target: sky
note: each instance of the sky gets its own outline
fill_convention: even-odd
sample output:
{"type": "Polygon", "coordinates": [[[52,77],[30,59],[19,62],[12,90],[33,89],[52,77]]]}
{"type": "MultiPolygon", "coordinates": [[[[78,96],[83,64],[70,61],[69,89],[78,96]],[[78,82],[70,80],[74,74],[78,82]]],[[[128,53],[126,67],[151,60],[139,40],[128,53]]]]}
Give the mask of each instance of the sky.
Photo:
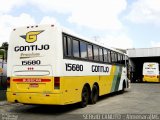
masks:
{"type": "Polygon", "coordinates": [[[106,45],[111,47],[124,49],[135,48],[141,48],[160,47],[160,0],[4,0],[0,0],[0,45],[4,42],[9,42],[9,38],[12,30],[17,27],[41,24],[57,24],[61,26],[65,27],[86,38],[100,42],[106,45]]]}

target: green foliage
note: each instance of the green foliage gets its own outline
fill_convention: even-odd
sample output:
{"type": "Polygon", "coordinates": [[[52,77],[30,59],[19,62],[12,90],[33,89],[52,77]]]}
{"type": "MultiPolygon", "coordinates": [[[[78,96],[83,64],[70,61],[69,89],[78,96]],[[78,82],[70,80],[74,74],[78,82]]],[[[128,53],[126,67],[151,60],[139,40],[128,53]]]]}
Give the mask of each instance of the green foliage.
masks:
{"type": "Polygon", "coordinates": [[[8,42],[3,42],[2,45],[2,46],[7,52],[8,48],[8,42]]]}
{"type": "Polygon", "coordinates": [[[4,50],[0,50],[0,55],[3,55],[4,54],[4,50]]]}
{"type": "Polygon", "coordinates": [[[0,50],[0,59],[2,59],[4,55],[4,50],[0,50]]]}
{"type": "Polygon", "coordinates": [[[0,48],[0,59],[5,58],[3,59],[7,59],[7,55],[8,47],[8,45],[9,47],[8,42],[3,42],[0,48]]]}

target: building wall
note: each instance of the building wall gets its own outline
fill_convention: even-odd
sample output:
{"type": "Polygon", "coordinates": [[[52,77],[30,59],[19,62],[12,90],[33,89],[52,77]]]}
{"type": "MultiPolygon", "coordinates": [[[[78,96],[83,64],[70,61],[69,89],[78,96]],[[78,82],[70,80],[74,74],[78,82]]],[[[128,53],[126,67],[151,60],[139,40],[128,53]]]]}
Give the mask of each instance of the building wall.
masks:
{"type": "Polygon", "coordinates": [[[154,48],[143,48],[131,49],[127,49],[127,54],[130,58],[133,57],[147,57],[156,56],[160,56],[160,47],[156,47],[154,48]]]}

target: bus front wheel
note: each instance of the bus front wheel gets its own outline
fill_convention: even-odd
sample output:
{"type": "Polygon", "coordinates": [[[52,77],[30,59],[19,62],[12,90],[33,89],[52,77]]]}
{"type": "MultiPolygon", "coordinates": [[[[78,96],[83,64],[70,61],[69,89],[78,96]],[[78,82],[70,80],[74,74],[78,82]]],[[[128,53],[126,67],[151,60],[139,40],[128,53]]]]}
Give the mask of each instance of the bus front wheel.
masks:
{"type": "Polygon", "coordinates": [[[123,83],[122,92],[124,92],[126,88],[126,84],[124,80],[123,83]]]}

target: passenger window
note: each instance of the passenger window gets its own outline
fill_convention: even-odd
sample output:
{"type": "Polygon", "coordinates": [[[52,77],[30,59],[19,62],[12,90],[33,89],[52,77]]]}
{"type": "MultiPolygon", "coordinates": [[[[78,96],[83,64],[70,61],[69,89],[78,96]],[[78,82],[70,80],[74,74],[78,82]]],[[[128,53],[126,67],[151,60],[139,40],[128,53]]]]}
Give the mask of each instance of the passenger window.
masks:
{"type": "Polygon", "coordinates": [[[95,61],[99,61],[98,48],[99,47],[94,45],[94,59],[95,61]]]}
{"type": "Polygon", "coordinates": [[[103,52],[102,48],[99,48],[99,57],[100,61],[103,61],[103,52]]]}
{"type": "Polygon", "coordinates": [[[109,49],[108,52],[108,62],[111,63],[111,55],[109,49]]]}
{"type": "Polygon", "coordinates": [[[126,56],[122,55],[122,64],[125,65],[125,57],[126,56]]]}
{"type": "Polygon", "coordinates": [[[118,62],[120,65],[121,61],[121,54],[118,53],[118,62]]]}
{"type": "Polygon", "coordinates": [[[83,58],[87,59],[87,46],[86,42],[82,42],[81,40],[80,44],[80,48],[81,58],[83,58]]]}
{"type": "Polygon", "coordinates": [[[117,53],[116,52],[114,53],[115,57],[115,63],[117,63],[118,59],[117,53]]]}
{"type": "Polygon", "coordinates": [[[92,45],[88,45],[88,58],[89,60],[93,60],[93,49],[92,45]]]}
{"type": "Polygon", "coordinates": [[[111,62],[111,60],[110,51],[106,49],[103,49],[104,55],[104,62],[112,63],[111,62]]]}
{"type": "Polygon", "coordinates": [[[75,40],[73,40],[73,56],[75,57],[79,57],[80,56],[79,51],[79,41],[75,40]]]}
{"type": "Polygon", "coordinates": [[[104,62],[108,62],[108,61],[107,58],[108,60],[107,50],[105,49],[103,49],[104,57],[104,62]]]}
{"type": "Polygon", "coordinates": [[[111,51],[111,54],[112,62],[115,63],[115,56],[113,51],[111,51]]]}
{"type": "Polygon", "coordinates": [[[71,56],[71,38],[66,36],[63,37],[64,47],[64,55],[67,56],[71,56]]]}

